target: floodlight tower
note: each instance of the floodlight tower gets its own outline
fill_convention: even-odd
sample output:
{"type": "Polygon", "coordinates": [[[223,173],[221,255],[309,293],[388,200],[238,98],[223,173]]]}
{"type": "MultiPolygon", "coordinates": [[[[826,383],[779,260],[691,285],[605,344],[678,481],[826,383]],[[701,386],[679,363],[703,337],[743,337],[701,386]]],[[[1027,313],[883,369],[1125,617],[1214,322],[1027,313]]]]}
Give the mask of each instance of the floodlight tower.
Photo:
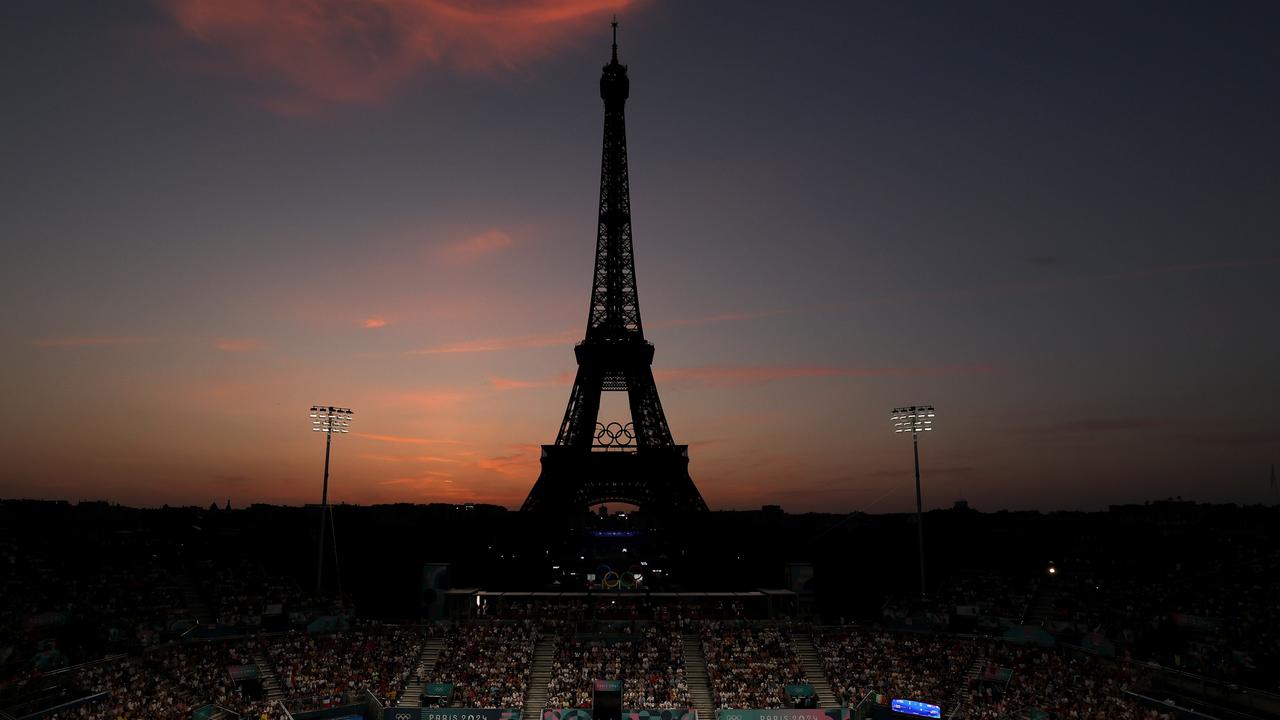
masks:
{"type": "MultiPolygon", "coordinates": [[[[310,408],[310,418],[312,419],[313,431],[325,433],[326,439],[320,528],[316,588],[316,597],[320,597],[322,590],[323,559],[326,522],[329,513],[327,499],[330,451],[333,433],[348,433],[353,414],[352,409],[317,405],[310,408]]],[[[336,543],[335,545],[335,561],[336,559],[336,543]]]]}
{"type": "Polygon", "coordinates": [[[925,565],[923,543],[922,506],[918,444],[919,433],[933,431],[934,407],[930,405],[901,407],[893,409],[891,416],[895,433],[912,433],[915,468],[915,487],[916,491],[920,586],[920,593],[923,598],[926,594],[925,565]]]}

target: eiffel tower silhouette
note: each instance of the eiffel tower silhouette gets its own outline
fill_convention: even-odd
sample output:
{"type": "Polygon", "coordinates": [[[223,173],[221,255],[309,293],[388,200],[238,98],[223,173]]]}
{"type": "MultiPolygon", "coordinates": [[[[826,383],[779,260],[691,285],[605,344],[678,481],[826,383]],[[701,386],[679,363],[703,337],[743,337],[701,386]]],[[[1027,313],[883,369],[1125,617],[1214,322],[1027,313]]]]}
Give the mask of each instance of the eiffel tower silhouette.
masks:
{"type": "Polygon", "coordinates": [[[624,110],[629,93],[628,68],[617,61],[617,21],[613,22],[612,61],[604,67],[599,89],[605,108],[598,228],[593,284],[585,339],[574,348],[579,369],[555,443],[542,446],[541,473],[521,509],[526,511],[572,513],[602,502],[625,502],[657,514],[708,510],[689,474],[687,445],[676,445],[662,408],[651,367],[655,347],[644,339],[634,267],[624,110]],[[600,423],[601,394],[606,391],[627,392],[632,421],[600,423]]]}

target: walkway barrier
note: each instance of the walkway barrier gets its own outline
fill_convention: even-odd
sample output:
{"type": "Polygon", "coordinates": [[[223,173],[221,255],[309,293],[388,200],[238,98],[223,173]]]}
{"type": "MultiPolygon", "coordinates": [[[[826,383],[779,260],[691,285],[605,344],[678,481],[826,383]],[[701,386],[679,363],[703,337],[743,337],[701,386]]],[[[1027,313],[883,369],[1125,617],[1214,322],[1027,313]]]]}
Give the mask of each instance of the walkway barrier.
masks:
{"type": "MultiPolygon", "coordinates": [[[[698,720],[698,715],[696,709],[690,708],[659,709],[646,710],[628,709],[623,708],[620,713],[623,720],[698,720]]],[[[543,708],[540,720],[592,720],[592,711],[588,708],[543,708]]]]}
{"type": "Polygon", "coordinates": [[[776,709],[721,709],[716,711],[716,720],[850,720],[851,715],[849,708],[821,709],[780,708],[776,709]]]}

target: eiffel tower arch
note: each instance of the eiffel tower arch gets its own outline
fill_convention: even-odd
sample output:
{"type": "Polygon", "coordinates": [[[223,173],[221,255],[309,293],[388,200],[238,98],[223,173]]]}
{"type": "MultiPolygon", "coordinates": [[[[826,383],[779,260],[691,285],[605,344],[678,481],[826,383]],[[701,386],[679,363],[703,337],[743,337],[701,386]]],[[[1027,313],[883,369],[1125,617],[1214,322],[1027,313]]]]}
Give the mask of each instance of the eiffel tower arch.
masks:
{"type": "Polygon", "coordinates": [[[590,307],[584,340],[575,347],[578,371],[555,443],[542,446],[541,473],[523,505],[522,511],[572,513],[602,502],[625,502],[657,515],[708,510],[688,471],[688,446],[675,444],[662,407],[651,367],[655,347],[644,339],[634,265],[624,109],[630,91],[626,66],[618,63],[615,21],[611,63],[604,66],[599,88],[605,109],[597,241],[590,307]],[[603,392],[626,392],[632,421],[624,424],[599,417],[603,392]]]}

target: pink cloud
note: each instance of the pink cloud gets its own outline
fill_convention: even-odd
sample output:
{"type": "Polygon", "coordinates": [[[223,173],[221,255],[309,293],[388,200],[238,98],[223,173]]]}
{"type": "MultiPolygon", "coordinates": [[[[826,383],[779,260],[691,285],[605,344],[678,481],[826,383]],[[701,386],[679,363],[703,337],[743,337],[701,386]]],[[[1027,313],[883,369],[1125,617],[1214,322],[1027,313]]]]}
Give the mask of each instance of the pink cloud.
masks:
{"type": "Polygon", "coordinates": [[[241,75],[256,84],[257,102],[269,111],[285,116],[310,114],[326,106],[374,103],[388,98],[422,72],[432,69],[472,73],[514,69],[553,55],[588,36],[591,29],[603,38],[607,16],[629,5],[632,0],[359,0],[152,0],[169,16],[178,35],[203,51],[198,62],[220,73],[241,75]]]}
{"type": "Polygon", "coordinates": [[[371,317],[366,319],[362,322],[362,326],[367,329],[376,329],[385,327],[389,324],[386,319],[379,317],[371,317]]]}
{"type": "Polygon", "coordinates": [[[582,331],[567,331],[555,334],[524,336],[465,341],[428,347],[408,352],[412,355],[422,355],[502,351],[512,349],[522,349],[546,347],[572,344],[581,338],[582,331]]]}
{"type": "Polygon", "coordinates": [[[443,258],[452,262],[469,262],[498,253],[511,247],[516,243],[508,233],[498,230],[490,230],[440,247],[440,253],[443,258]]]}
{"type": "Polygon", "coordinates": [[[129,336],[66,336],[60,337],[43,338],[32,340],[31,344],[38,347],[54,347],[67,348],[120,346],[144,343],[153,341],[152,337],[148,338],[129,336]]]}
{"type": "Polygon", "coordinates": [[[217,338],[214,344],[217,349],[226,352],[231,352],[235,353],[246,352],[258,349],[264,346],[263,341],[252,338],[217,338]]]}

